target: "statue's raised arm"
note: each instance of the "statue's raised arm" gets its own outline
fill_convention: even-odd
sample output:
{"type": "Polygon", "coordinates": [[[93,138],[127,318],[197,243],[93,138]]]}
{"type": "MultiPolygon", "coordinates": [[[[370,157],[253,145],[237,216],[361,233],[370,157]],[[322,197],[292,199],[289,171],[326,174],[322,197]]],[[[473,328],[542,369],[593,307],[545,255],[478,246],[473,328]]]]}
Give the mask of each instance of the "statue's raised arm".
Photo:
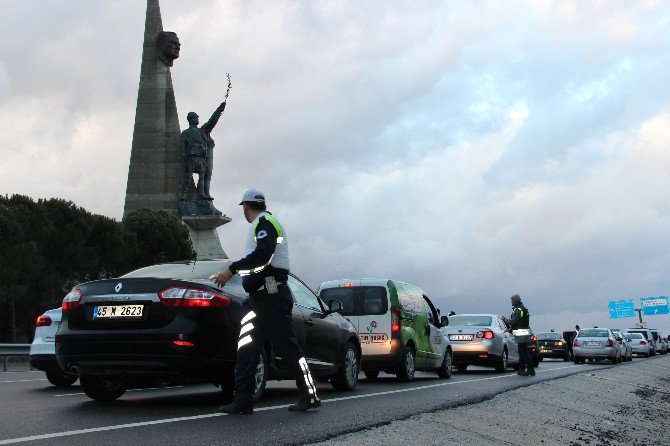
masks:
{"type": "Polygon", "coordinates": [[[201,128],[205,133],[209,134],[217,124],[224,110],[226,105],[226,101],[223,101],[217,108],[213,113],[210,119],[206,123],[201,126],[201,128]]]}

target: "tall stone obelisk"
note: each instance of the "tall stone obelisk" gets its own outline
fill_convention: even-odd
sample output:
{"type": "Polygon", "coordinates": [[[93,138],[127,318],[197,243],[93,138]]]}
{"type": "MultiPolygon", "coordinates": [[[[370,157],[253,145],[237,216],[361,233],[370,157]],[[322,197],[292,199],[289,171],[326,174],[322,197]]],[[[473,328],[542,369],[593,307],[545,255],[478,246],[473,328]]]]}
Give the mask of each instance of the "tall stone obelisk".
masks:
{"type": "Polygon", "coordinates": [[[160,9],[158,0],[148,0],[147,4],[142,61],[126,194],[124,216],[129,212],[138,209],[164,210],[178,217],[175,203],[180,184],[181,160],[178,147],[180,132],[177,110],[170,69],[165,63],[158,58],[157,37],[159,32],[163,30],[160,9]]]}
{"type": "MultiPolygon", "coordinates": [[[[179,146],[180,130],[175,97],[169,65],[160,57],[156,39],[163,29],[159,0],[147,0],[146,18],[140,78],[124,209],[124,216],[130,212],[139,209],[163,210],[180,219],[177,205],[177,197],[180,187],[182,164],[179,146]]],[[[219,258],[227,258],[215,229],[231,220],[227,216],[219,216],[183,217],[181,220],[187,225],[198,259],[219,258]]],[[[190,195],[194,193],[194,185],[190,184],[190,195]]]]}

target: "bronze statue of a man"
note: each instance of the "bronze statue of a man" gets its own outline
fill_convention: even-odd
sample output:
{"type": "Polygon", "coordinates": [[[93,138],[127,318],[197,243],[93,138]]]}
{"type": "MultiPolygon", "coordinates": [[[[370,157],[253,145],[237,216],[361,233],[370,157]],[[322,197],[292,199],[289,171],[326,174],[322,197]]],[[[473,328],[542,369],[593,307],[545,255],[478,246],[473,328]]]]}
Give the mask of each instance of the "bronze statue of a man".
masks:
{"type": "Polygon", "coordinates": [[[160,31],[157,37],[158,58],[171,68],[175,59],[179,57],[180,49],[181,44],[175,32],[167,31],[160,31]]]}
{"type": "Polygon", "coordinates": [[[213,167],[213,149],[215,144],[210,134],[217,123],[226,106],[225,100],[218,107],[207,122],[199,128],[199,116],[194,112],[190,112],[186,115],[190,126],[180,134],[180,147],[183,164],[180,192],[178,196],[179,200],[185,200],[187,192],[193,173],[198,173],[197,192],[198,200],[213,200],[210,194],[210,186],[213,167]]]}

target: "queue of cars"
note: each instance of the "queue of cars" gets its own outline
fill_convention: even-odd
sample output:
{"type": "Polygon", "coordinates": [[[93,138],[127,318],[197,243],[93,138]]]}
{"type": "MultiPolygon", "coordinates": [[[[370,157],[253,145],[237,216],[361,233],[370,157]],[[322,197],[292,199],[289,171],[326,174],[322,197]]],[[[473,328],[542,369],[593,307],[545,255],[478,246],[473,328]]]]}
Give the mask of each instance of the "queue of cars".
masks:
{"type": "MultiPolygon", "coordinates": [[[[232,396],[236,347],[247,296],[237,275],[220,288],[208,278],[229,265],[227,260],[203,260],[159,264],[137,270],[116,279],[101,280],[80,284],[65,296],[61,308],[49,311],[39,318],[30,357],[32,366],[46,371],[49,381],[56,386],[69,386],[78,379],[85,394],[95,400],[116,400],[129,388],[183,383],[210,382],[221,388],[226,398],[232,396]]],[[[426,293],[414,285],[389,279],[348,279],[324,282],[315,294],[297,276],[289,275],[288,284],[294,299],[293,318],[295,332],[315,379],[330,382],[335,390],[344,391],[355,389],[360,371],[373,381],[382,372],[394,374],[402,381],[412,381],[416,371],[435,372],[441,378],[449,378],[454,367],[463,373],[471,365],[492,367],[499,373],[518,368],[520,359],[517,342],[502,316],[494,314],[462,314],[442,317],[426,293]]],[[[604,358],[616,363],[638,354],[650,355],[664,345],[658,333],[630,332],[626,335],[607,329],[588,329],[578,332],[532,334],[529,344],[535,368],[543,358],[574,359],[576,364],[588,359],[604,358]]],[[[268,341],[258,359],[254,400],[260,400],[268,380],[290,379],[287,367],[268,341]]]]}
{"type": "MultiPolygon", "coordinates": [[[[242,304],[247,297],[237,276],[220,288],[208,278],[228,265],[224,260],[178,262],[155,265],[129,273],[117,279],[101,280],[80,284],[64,297],[61,309],[49,310],[53,320],[50,337],[42,336],[43,326],[38,327],[31,357],[32,364],[50,372],[51,382],[62,387],[78,379],[85,394],[95,400],[115,400],[131,387],[192,382],[210,382],[220,387],[227,396],[232,392],[236,346],[244,310],[242,304]]],[[[412,381],[416,371],[436,372],[440,378],[449,378],[455,365],[462,371],[470,364],[489,365],[501,372],[518,365],[518,348],[502,318],[497,315],[484,315],[484,320],[472,324],[456,318],[448,331],[448,321],[420,288],[407,283],[386,279],[364,279],[332,281],[321,284],[318,295],[292,274],[287,282],[294,299],[294,329],[316,380],[329,381],[336,390],[352,390],[356,385],[361,370],[368,379],[375,379],[381,371],[396,374],[401,381],[412,381]],[[467,333],[451,333],[450,329],[462,323],[467,333]]],[[[268,342],[259,358],[254,399],[260,399],[268,380],[288,378],[287,368],[268,342]]]]}
{"type": "Polygon", "coordinates": [[[594,327],[580,330],[573,343],[574,364],[583,364],[587,360],[592,361],[602,359],[608,360],[614,364],[632,360],[633,355],[649,357],[657,354],[664,354],[668,353],[667,341],[659,334],[658,330],[643,328],[630,328],[624,333],[619,329],[614,329],[594,327]]]}

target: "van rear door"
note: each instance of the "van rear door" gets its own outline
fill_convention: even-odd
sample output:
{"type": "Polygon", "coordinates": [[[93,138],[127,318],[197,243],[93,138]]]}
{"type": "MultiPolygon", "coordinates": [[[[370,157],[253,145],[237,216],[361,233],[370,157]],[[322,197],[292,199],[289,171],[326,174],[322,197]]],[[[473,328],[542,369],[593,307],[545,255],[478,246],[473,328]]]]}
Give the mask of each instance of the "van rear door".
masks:
{"type": "Polygon", "coordinates": [[[321,300],[327,304],[332,300],[336,300],[342,303],[342,309],[339,313],[345,318],[350,321],[358,333],[359,329],[359,317],[356,309],[358,306],[355,288],[360,285],[360,280],[356,281],[348,281],[345,283],[341,283],[336,286],[329,286],[325,288],[321,288],[318,293],[321,300]]]}
{"type": "Polygon", "coordinates": [[[359,333],[361,340],[363,355],[388,355],[391,351],[391,315],[389,301],[389,296],[387,287],[380,285],[368,285],[359,287],[357,291],[359,305],[358,309],[359,319],[359,333]]]}
{"type": "Polygon", "coordinates": [[[383,284],[366,284],[362,280],[339,283],[335,286],[329,285],[320,289],[320,297],[326,303],[332,300],[338,300],[344,305],[340,314],[351,322],[359,333],[363,356],[376,355],[388,355],[391,351],[391,318],[388,289],[383,284]]]}

